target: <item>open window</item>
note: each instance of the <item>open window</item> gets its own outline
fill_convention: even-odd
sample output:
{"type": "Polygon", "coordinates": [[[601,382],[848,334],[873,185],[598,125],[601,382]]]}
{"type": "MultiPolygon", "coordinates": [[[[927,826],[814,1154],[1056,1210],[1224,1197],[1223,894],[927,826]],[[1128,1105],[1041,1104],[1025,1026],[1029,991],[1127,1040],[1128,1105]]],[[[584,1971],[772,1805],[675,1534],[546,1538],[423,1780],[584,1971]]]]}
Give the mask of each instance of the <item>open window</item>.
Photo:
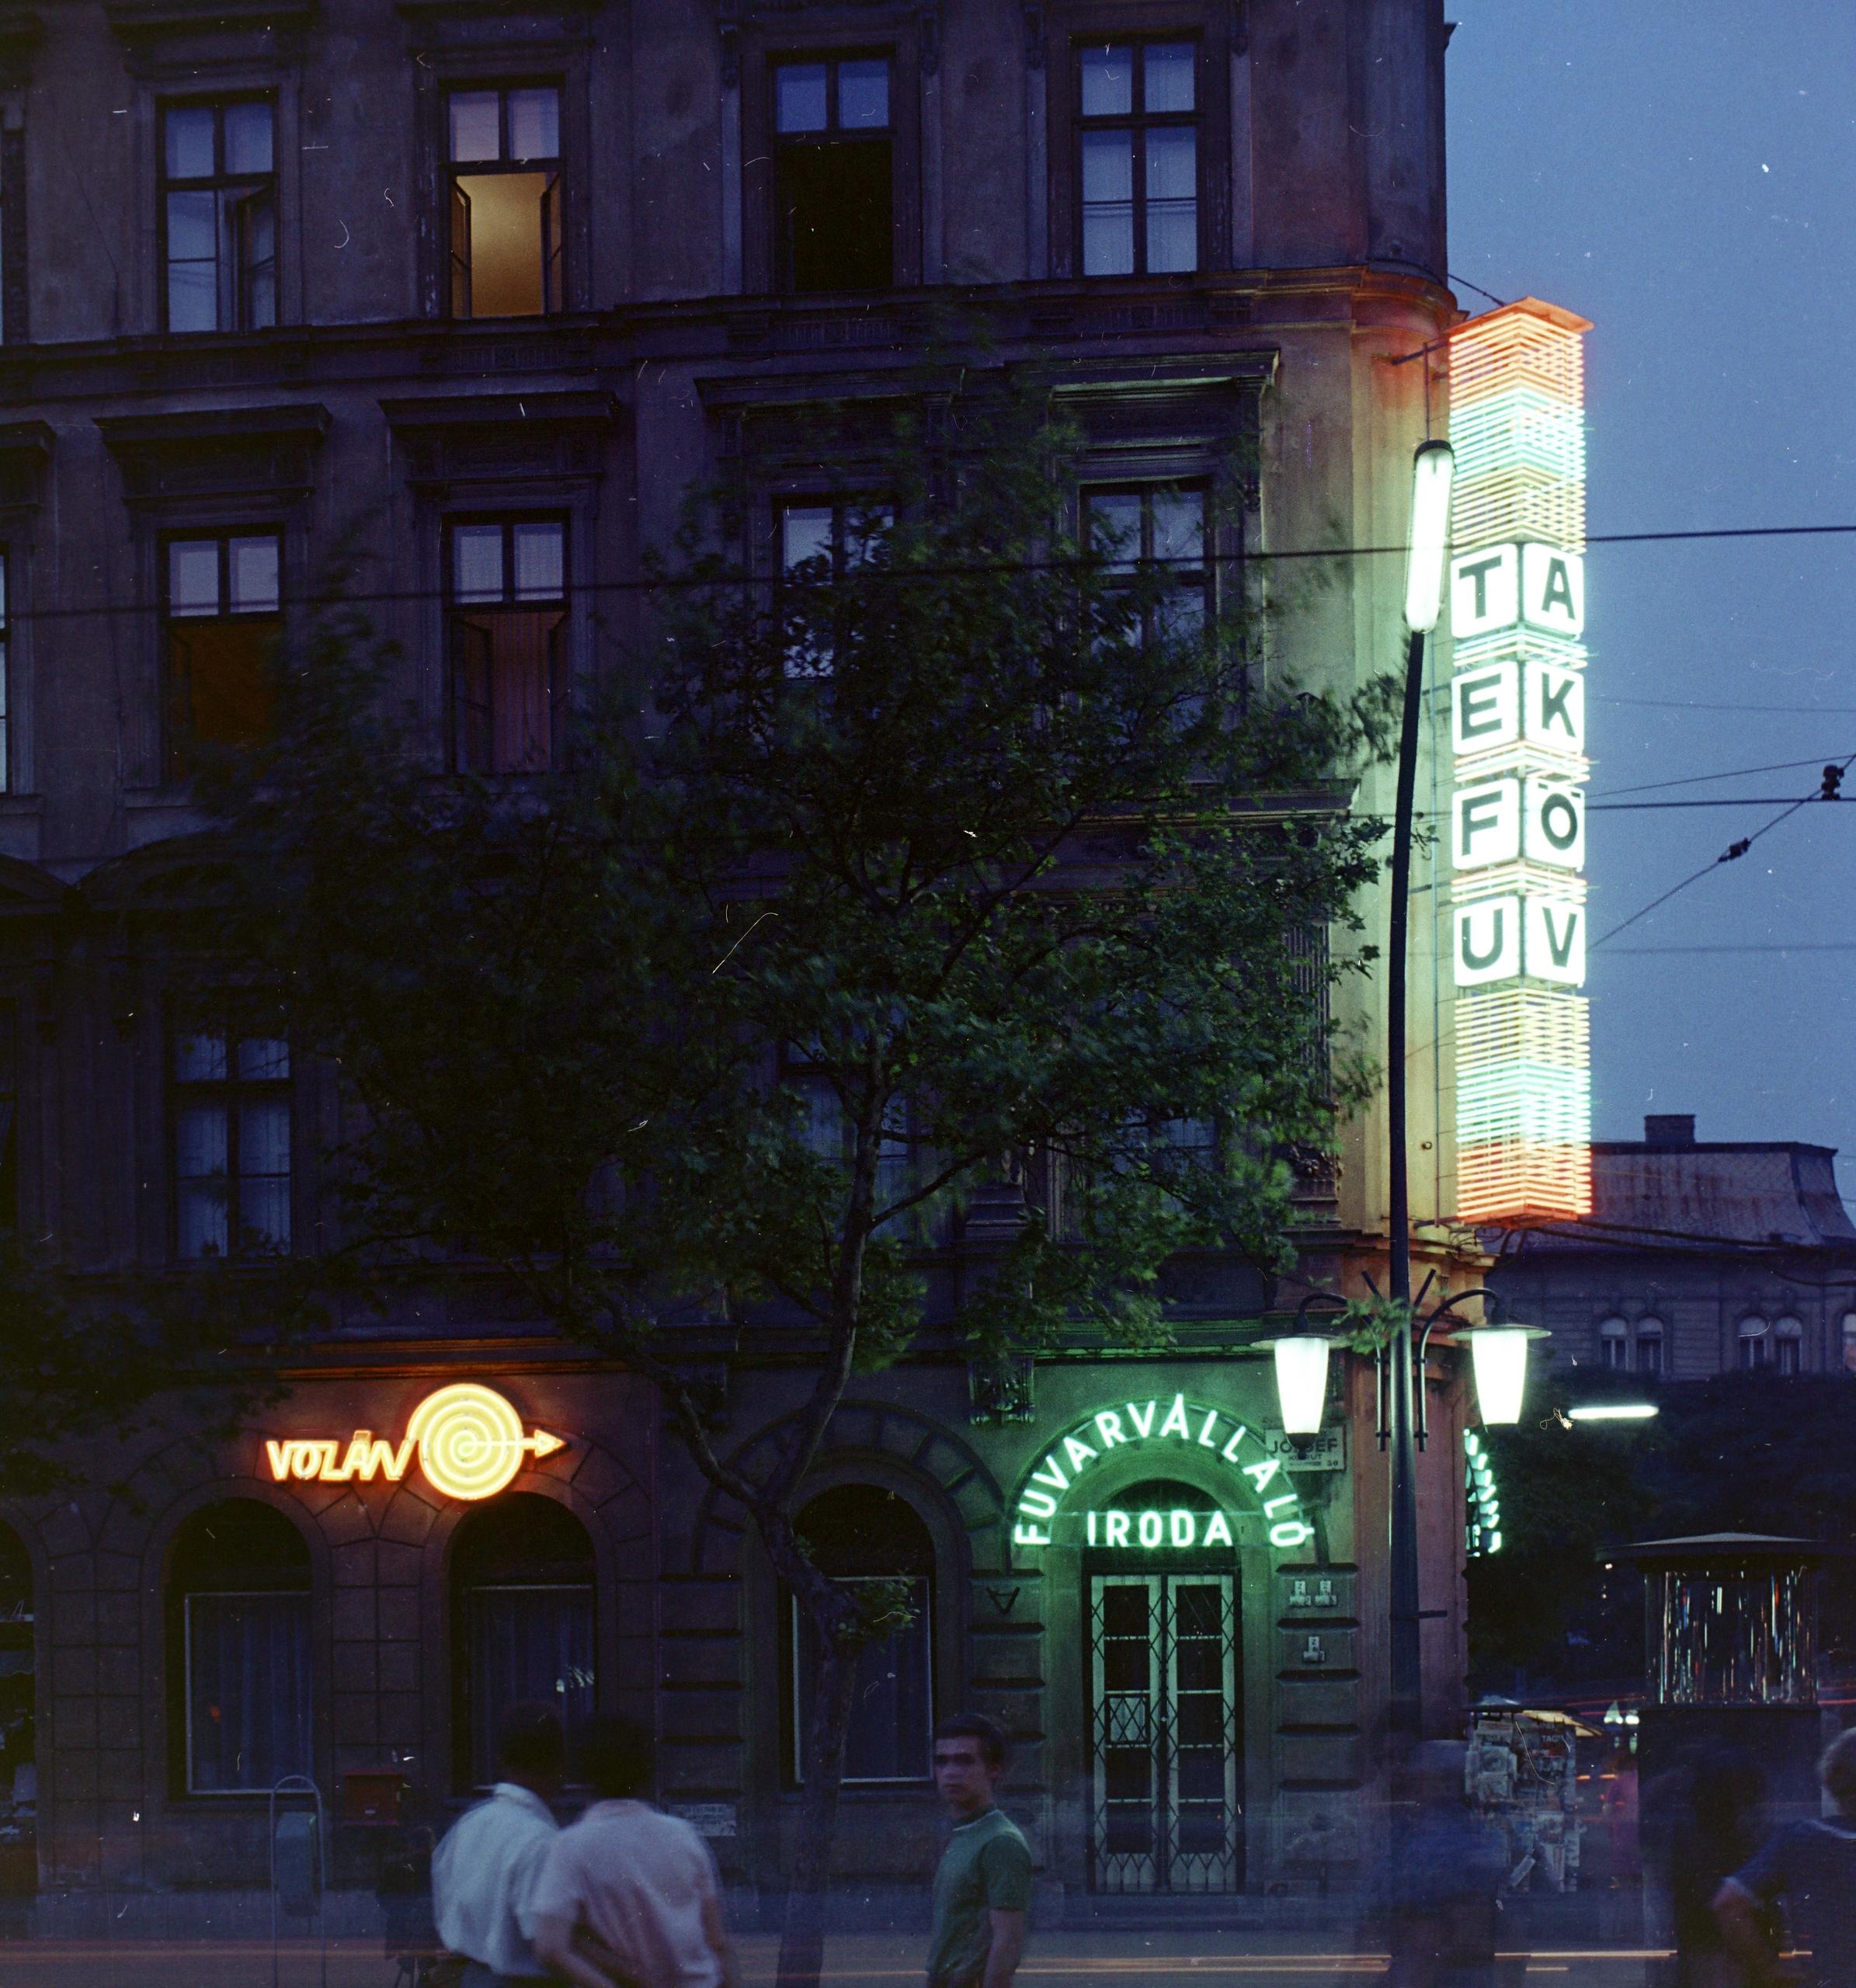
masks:
{"type": "Polygon", "coordinates": [[[193,1795],[262,1793],[285,1776],[312,1771],[311,1581],[308,1550],[301,1536],[280,1513],[255,1500],[235,1499],[202,1510],[185,1523],[176,1541],[169,1577],[170,1634],[178,1660],[177,1792],[193,1795]]]}
{"type": "Polygon", "coordinates": [[[162,108],[161,217],[165,270],[164,310],[167,329],[174,332],[246,331],[272,327],[276,323],[277,214],[273,106],[267,99],[254,99],[172,103],[162,108]]]}
{"type": "Polygon", "coordinates": [[[778,276],[783,289],[798,293],[881,289],[893,283],[895,270],[895,143],[892,119],[892,62],[886,54],[835,56],[776,63],[773,68],[778,276]]]}
{"type": "MultiPolygon", "coordinates": [[[[844,1757],[846,1785],[923,1782],[932,1775],[933,1545],[926,1527],[905,1499],[870,1485],[846,1485],[822,1493],[807,1503],[797,1524],[819,1568],[835,1579],[888,1597],[895,1606],[895,1626],[888,1635],[867,1644],[860,1650],[844,1757]]],[[[788,1770],[794,1785],[803,1780],[805,1735],[817,1664],[816,1639],[795,1597],[786,1593],[781,1598],[787,1617],[788,1770]]]]}
{"type": "Polygon", "coordinates": [[[450,528],[448,566],[451,603],[454,762],[462,770],[495,774],[544,772],[557,763],[568,711],[566,564],[567,529],[565,520],[545,518],[459,522],[450,528]]]}
{"type": "Polygon", "coordinates": [[[1200,267],[1198,43],[1190,40],[1129,40],[1079,44],[1076,50],[1078,213],[1081,272],[1085,276],[1188,273],[1200,267]]]}
{"type": "Polygon", "coordinates": [[[530,316],[560,311],[564,304],[564,193],[560,158],[560,92],[548,86],[453,91],[447,103],[450,259],[450,312],[456,318],[530,316]]]}
{"type": "Polygon", "coordinates": [[[170,779],[186,779],[194,770],[200,748],[248,746],[269,735],[272,717],[268,673],[269,652],[280,631],[280,541],[276,532],[220,533],[170,537],[163,546],[168,675],[167,770],[170,779]]]}
{"type": "Polygon", "coordinates": [[[501,1718],[512,1705],[539,1703],[554,1707],[570,1735],[594,1708],[596,1683],[595,1569],[591,1541],[576,1518],[555,1501],[530,1493],[514,1493],[473,1512],[461,1524],[453,1544],[450,1577],[454,1657],[453,1739],[454,1779],[460,1791],[488,1786],[495,1779],[495,1739],[501,1718]]]}

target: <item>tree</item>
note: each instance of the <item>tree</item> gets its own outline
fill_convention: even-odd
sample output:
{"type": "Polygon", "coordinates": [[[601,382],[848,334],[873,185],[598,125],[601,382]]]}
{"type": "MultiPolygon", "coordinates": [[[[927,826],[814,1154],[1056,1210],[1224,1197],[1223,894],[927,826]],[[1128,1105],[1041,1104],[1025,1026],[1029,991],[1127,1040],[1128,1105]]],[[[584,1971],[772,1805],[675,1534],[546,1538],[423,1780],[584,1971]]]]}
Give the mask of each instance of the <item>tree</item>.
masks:
{"type": "Polygon", "coordinates": [[[393,657],[338,600],[280,671],[276,743],[228,770],[219,794],[222,940],[284,985],[304,1044],[335,1061],[357,1109],[341,1159],[342,1236],[317,1270],[429,1274],[464,1254],[513,1281],[555,1329],[655,1382],[700,1471],[741,1505],[817,1635],[816,1697],[806,1725],[805,1824],[781,1954],[783,1983],[815,1981],[856,1651],[894,1628],[895,1596],[853,1590],[815,1567],[794,1521],[799,1491],[848,1379],[938,1333],[995,1357],[1081,1331],[1131,1345],[1163,1338],[1163,1267],[1188,1246],[1285,1262],[1294,1149],[1323,1149],[1362,1072],[1331,1055],[1309,979],[1332,971],[1306,942],[1347,921],[1375,832],[1345,812],[1351,766],[1382,739],[1385,701],[1263,694],[1252,669],[1258,624],[1237,603],[1199,626],[1173,568],[1072,512],[1075,441],[1036,403],[981,381],[942,393],[932,434],[906,411],[866,463],[871,496],[825,550],[771,581],[728,551],[746,536],[726,502],[699,498],[656,582],[637,673],[649,703],[609,699],[576,728],[567,770],[533,781],[438,778],[385,715],[393,657]],[[718,1317],[739,1326],[744,1367],[776,1331],[812,1361],[810,1392],[766,1474],[744,1475],[718,1443],[679,1333],[718,1317]],[[1009,1176],[1024,1184],[1023,1222],[985,1289],[956,1319],[924,1318],[920,1259],[974,1187],[1009,1176]]]}

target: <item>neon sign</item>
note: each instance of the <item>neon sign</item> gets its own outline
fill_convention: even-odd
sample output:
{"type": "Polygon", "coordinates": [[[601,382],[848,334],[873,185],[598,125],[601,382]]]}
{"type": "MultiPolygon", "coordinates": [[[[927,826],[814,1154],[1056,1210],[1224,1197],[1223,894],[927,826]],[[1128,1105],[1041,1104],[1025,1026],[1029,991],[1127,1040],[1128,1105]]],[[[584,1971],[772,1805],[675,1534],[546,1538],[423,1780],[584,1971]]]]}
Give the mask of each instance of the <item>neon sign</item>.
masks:
{"type": "MultiPolygon", "coordinates": [[[[1246,1481],[1267,1526],[1270,1545],[1284,1551],[1301,1546],[1313,1536],[1313,1528],[1302,1518],[1299,1498],[1288,1486],[1280,1458],[1269,1453],[1269,1442],[1219,1409],[1188,1402],[1177,1393],[1162,1413],[1162,1397],[1100,1410],[1081,1423],[1031,1470],[1017,1500],[1013,1544],[1018,1548],[1048,1547],[1062,1503],[1102,1458],[1119,1447],[1178,1445],[1208,1451],[1234,1475],[1246,1481]]],[[[1234,1544],[1232,1521],[1222,1512],[1132,1512],[1099,1507],[1084,1512],[1085,1544],[1157,1548],[1164,1544],[1185,1547],[1234,1544]],[[1192,1523],[1194,1538],[1172,1538],[1186,1521],[1192,1523]]]]}
{"type": "Polygon", "coordinates": [[[336,1483],[384,1479],[396,1483],[404,1477],[415,1451],[426,1481],[441,1495],[471,1501],[492,1496],[512,1482],[530,1456],[539,1459],[565,1447],[565,1440],[538,1428],[526,1433],[520,1416],[504,1396],[479,1382],[459,1382],[440,1388],[422,1400],[408,1421],[404,1438],[396,1445],[365,1429],[355,1430],[345,1445],[339,1439],[266,1438],[265,1451],[273,1480],[336,1483]]]}
{"type": "Polygon", "coordinates": [[[1582,341],[1588,321],[1537,299],[1524,299],[1461,325],[1451,336],[1451,442],[1456,454],[1450,587],[1455,667],[1449,695],[1455,786],[1451,816],[1456,1031],[1458,1213],[1470,1222],[1581,1216],[1590,1211],[1589,1009],[1586,997],[1585,778],[1585,460],[1582,341]]]}

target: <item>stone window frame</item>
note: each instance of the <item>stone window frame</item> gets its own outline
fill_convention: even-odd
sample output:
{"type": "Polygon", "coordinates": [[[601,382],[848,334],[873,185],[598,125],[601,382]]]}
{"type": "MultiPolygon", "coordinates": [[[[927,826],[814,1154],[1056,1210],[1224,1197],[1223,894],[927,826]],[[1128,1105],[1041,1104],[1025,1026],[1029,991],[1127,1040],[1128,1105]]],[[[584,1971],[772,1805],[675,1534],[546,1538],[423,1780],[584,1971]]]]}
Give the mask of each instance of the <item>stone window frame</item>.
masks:
{"type": "Polygon", "coordinates": [[[784,287],[779,256],[773,71],[778,64],[794,60],[884,55],[890,60],[890,129],[892,146],[892,290],[916,287],[924,280],[924,143],[922,82],[935,68],[936,48],[916,8],[890,5],[871,8],[823,7],[806,18],[785,16],[744,21],[735,46],[740,82],[743,232],[742,289],[746,294],[788,297],[799,303],[844,295],[882,296],[884,291],[794,293],[784,287]]]}
{"type": "Polygon", "coordinates": [[[1190,284],[1206,273],[1232,268],[1232,97],[1231,69],[1236,40],[1232,7],[1217,0],[1173,0],[1149,10],[1126,0],[1057,0],[1047,10],[1044,37],[1047,83],[1048,270],[1053,278],[1082,280],[1079,47],[1109,42],[1196,41],[1201,50],[1197,73],[1199,263],[1194,273],[1088,277],[1090,284],[1190,284]]]}

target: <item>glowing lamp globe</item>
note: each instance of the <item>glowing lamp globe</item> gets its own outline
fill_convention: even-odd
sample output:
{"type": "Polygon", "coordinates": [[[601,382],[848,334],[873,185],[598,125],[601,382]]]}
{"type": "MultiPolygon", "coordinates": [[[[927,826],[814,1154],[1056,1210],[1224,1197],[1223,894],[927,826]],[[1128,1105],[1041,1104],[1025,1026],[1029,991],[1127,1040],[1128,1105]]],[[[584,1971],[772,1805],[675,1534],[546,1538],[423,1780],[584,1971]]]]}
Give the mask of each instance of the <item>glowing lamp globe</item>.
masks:
{"type": "Polygon", "coordinates": [[[1520,1420],[1527,1371],[1528,1341],[1537,1334],[1528,1327],[1482,1326],[1468,1333],[1478,1403],[1483,1423],[1492,1425],[1513,1424],[1520,1420]]]}
{"type": "Polygon", "coordinates": [[[1434,440],[1421,444],[1415,456],[1406,575],[1406,625],[1414,634],[1428,634],[1435,627],[1441,611],[1455,464],[1454,454],[1449,443],[1434,440]]]}
{"type": "Polygon", "coordinates": [[[1327,1374],[1330,1343],[1326,1338],[1313,1336],[1296,1336],[1277,1340],[1274,1347],[1277,1388],[1284,1431],[1290,1435],[1317,1434],[1321,1428],[1327,1391],[1327,1374]]]}

